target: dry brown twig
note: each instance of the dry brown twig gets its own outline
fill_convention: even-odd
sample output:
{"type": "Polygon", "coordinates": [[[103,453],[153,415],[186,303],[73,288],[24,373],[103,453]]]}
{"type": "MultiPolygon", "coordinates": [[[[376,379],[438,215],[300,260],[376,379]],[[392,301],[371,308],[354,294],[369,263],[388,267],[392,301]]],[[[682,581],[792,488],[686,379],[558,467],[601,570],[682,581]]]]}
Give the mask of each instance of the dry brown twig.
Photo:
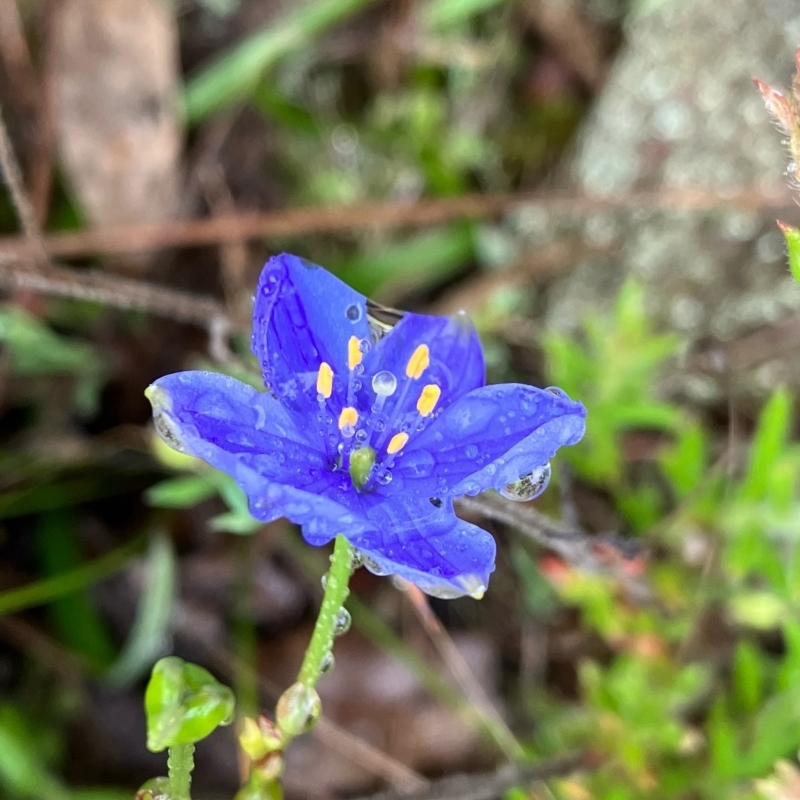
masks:
{"type": "Polygon", "coordinates": [[[409,794],[392,791],[381,792],[358,800],[495,800],[514,786],[549,780],[596,767],[588,755],[584,753],[574,753],[534,764],[523,764],[509,765],[494,772],[477,774],[464,774],[451,776],[431,782],[427,787],[409,794]]]}
{"type": "Polygon", "coordinates": [[[25,249],[34,268],[38,268],[47,263],[48,259],[47,249],[39,226],[33,205],[25,189],[21,170],[12,145],[1,109],[0,110],[0,166],[13,203],[24,234],[25,249]]]}
{"type": "MultiPolygon", "coordinates": [[[[614,197],[598,197],[572,193],[502,194],[479,194],[405,202],[367,203],[343,207],[302,208],[268,212],[238,214],[192,220],[175,220],[156,223],[108,227],[103,229],[47,235],[44,241],[47,252],[52,258],[71,258],[139,252],[174,247],[213,245],[261,238],[329,232],[428,226],[460,219],[488,218],[523,209],[540,209],[556,213],[583,214],[601,211],[622,211],[636,209],[724,210],[729,209],[782,211],[794,206],[784,186],[770,191],[747,188],[725,192],[702,187],[640,192],[614,197]]],[[[1,237],[0,255],[23,258],[30,253],[30,246],[24,237],[1,237]]]]}
{"type": "Polygon", "coordinates": [[[592,536],[583,531],[565,524],[540,512],[529,503],[523,504],[511,502],[494,493],[488,493],[475,497],[464,497],[457,500],[454,505],[459,512],[478,516],[508,525],[545,548],[557,554],[572,567],[591,573],[608,575],[619,580],[629,594],[639,601],[645,601],[649,595],[649,588],[636,574],[636,570],[626,570],[642,554],[636,544],[613,535],[592,536]],[[631,553],[625,552],[632,547],[636,551],[631,553]]]}

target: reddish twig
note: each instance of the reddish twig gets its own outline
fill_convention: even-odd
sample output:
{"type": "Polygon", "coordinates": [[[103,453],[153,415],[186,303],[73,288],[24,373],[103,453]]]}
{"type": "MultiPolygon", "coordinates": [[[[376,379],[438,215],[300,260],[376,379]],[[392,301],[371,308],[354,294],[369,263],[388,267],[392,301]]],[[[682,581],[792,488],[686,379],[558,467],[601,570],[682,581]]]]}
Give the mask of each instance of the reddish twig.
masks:
{"type": "MultiPolygon", "coordinates": [[[[541,209],[553,212],[582,214],[603,211],[646,209],[715,210],[719,209],[784,210],[793,204],[783,186],[769,192],[748,188],[728,192],[699,187],[634,193],[618,197],[594,197],[581,194],[480,194],[406,202],[367,203],[343,207],[303,208],[269,212],[236,214],[195,220],[176,220],[154,223],[107,227],[99,230],[51,234],[44,238],[45,249],[51,257],[72,258],[148,251],[171,247],[217,245],[261,238],[315,233],[424,226],[439,224],[459,219],[473,219],[497,216],[516,209],[541,209]]],[[[30,244],[21,237],[2,237],[0,241],[0,254],[19,258],[30,254],[30,244]]]]}

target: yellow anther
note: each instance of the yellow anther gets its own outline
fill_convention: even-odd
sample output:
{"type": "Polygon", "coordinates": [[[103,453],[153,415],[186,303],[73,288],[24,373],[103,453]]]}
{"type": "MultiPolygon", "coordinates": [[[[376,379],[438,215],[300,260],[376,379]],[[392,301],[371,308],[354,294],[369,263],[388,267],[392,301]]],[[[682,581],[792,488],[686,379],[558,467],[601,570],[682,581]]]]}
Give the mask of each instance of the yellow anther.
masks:
{"type": "Polygon", "coordinates": [[[354,336],[351,336],[348,341],[348,367],[352,370],[362,362],[363,356],[361,349],[361,340],[354,336]]]}
{"type": "Polygon", "coordinates": [[[409,437],[407,433],[401,432],[394,435],[387,446],[387,454],[393,455],[402,449],[408,441],[409,437]]]}
{"type": "Polygon", "coordinates": [[[427,345],[421,344],[415,350],[408,362],[406,369],[406,375],[410,378],[419,379],[430,363],[429,353],[429,349],[427,345]]]}
{"type": "Polygon", "coordinates": [[[316,386],[318,394],[322,395],[326,399],[330,397],[332,393],[333,381],[333,371],[329,364],[323,361],[320,365],[317,378],[316,386]]]}
{"type": "Polygon", "coordinates": [[[358,414],[355,408],[351,407],[344,407],[339,416],[338,425],[339,429],[342,430],[347,427],[355,427],[358,421],[358,414]]]}
{"type": "Polygon", "coordinates": [[[416,407],[419,413],[425,418],[432,413],[439,400],[441,393],[440,387],[434,384],[428,384],[423,389],[417,402],[416,407]]]}

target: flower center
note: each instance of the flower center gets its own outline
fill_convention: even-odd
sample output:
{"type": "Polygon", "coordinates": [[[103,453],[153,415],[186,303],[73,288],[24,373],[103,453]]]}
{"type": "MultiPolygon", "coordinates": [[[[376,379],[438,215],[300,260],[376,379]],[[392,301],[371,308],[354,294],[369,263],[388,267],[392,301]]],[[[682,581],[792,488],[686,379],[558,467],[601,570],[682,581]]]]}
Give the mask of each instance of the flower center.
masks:
{"type": "Polygon", "coordinates": [[[336,421],[337,434],[333,432],[333,418],[329,406],[334,390],[334,372],[329,364],[322,362],[318,371],[316,385],[321,421],[325,419],[330,444],[335,446],[338,453],[336,468],[347,470],[356,489],[365,490],[375,483],[387,484],[392,480],[391,469],[409,441],[414,430],[422,430],[432,416],[441,396],[441,388],[435,383],[425,384],[418,394],[413,389],[430,365],[430,351],[426,344],[418,345],[407,362],[404,375],[400,378],[385,369],[375,373],[371,380],[372,398],[368,398],[369,408],[364,411],[365,400],[360,377],[363,373],[362,359],[366,344],[354,336],[347,341],[348,371],[345,401],[336,421]],[[411,396],[416,396],[415,405],[410,403],[411,396]]]}

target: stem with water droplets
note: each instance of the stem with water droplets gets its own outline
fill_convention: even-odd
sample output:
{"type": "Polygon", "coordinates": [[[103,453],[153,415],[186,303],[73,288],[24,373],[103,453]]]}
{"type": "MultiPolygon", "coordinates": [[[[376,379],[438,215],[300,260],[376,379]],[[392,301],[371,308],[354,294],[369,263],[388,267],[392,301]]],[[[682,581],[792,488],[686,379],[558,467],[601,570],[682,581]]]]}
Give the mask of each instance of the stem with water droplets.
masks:
{"type": "Polygon", "coordinates": [[[326,575],[323,600],[319,615],[297,679],[299,683],[309,687],[314,687],[321,676],[323,662],[331,651],[333,644],[338,617],[348,594],[348,583],[353,570],[352,563],[353,548],[341,533],[336,538],[329,571],[326,575]]]}
{"type": "Polygon", "coordinates": [[[170,747],[168,753],[168,772],[170,800],[190,800],[191,773],[194,766],[194,744],[183,744],[170,747]]]}

